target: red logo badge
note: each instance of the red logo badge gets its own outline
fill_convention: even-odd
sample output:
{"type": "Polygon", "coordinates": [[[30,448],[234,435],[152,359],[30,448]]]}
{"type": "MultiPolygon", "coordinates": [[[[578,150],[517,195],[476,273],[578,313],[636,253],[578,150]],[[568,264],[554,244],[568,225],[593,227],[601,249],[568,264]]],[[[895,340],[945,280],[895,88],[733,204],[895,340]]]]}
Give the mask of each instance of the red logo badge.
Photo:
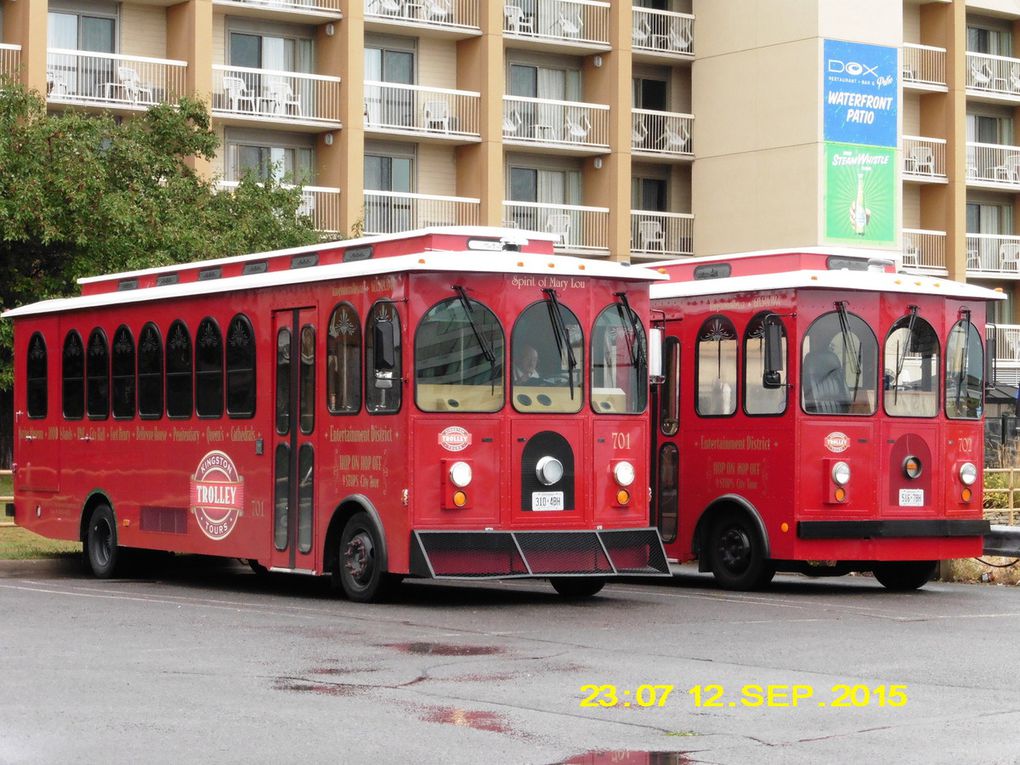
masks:
{"type": "Polygon", "coordinates": [[[472,438],[471,433],[459,426],[451,426],[446,428],[438,434],[438,444],[448,451],[457,452],[464,450],[472,443],[472,438]]]}
{"type": "Polygon", "coordinates": [[[847,450],[850,445],[850,439],[846,434],[837,431],[829,434],[825,437],[824,442],[825,447],[832,453],[841,453],[847,450]]]}
{"type": "Polygon", "coordinates": [[[219,541],[227,537],[236,525],[244,505],[244,483],[230,457],[222,451],[211,451],[203,457],[190,483],[190,509],[204,534],[211,539],[219,541]]]}

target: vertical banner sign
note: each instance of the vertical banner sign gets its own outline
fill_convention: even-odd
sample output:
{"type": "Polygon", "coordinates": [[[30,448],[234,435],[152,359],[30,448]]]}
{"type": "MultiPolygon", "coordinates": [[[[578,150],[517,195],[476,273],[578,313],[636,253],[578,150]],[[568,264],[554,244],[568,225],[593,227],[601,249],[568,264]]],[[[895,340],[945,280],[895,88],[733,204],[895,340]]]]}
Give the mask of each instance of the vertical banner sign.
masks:
{"type": "Polygon", "coordinates": [[[898,169],[898,53],[895,48],[825,39],[823,52],[825,171],[825,238],[832,242],[898,247],[897,227],[898,169]]]}

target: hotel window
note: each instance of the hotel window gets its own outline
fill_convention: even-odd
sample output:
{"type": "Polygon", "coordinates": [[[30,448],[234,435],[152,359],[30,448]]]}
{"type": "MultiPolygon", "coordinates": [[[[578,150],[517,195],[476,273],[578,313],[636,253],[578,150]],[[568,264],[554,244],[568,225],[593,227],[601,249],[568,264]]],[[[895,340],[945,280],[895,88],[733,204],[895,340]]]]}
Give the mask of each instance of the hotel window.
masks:
{"type": "Polygon", "coordinates": [[[117,3],[90,3],[87,10],[74,5],[52,2],[48,13],[47,42],[47,87],[50,94],[75,95],[86,97],[101,97],[105,94],[104,85],[114,81],[114,61],[108,58],[90,57],[53,52],[57,50],[82,51],[111,54],[117,52],[117,3]]]}
{"type": "Polygon", "coordinates": [[[402,38],[369,38],[364,51],[365,109],[366,124],[370,126],[415,127],[415,91],[400,87],[388,87],[371,83],[387,83],[397,86],[415,84],[415,70],[416,66],[414,41],[402,38]]]}
{"type": "Polygon", "coordinates": [[[315,169],[314,138],[310,135],[281,133],[228,128],[225,134],[227,163],[225,174],[228,180],[239,181],[248,173],[258,180],[274,179],[278,181],[298,184],[315,183],[315,169]]]}
{"type": "Polygon", "coordinates": [[[391,233],[409,230],[415,227],[415,212],[412,199],[408,196],[415,189],[415,155],[413,146],[397,144],[387,144],[368,142],[365,147],[364,167],[365,209],[365,233],[391,233]],[[372,191],[384,193],[372,195],[372,191]]]}
{"type": "Polygon", "coordinates": [[[992,21],[987,24],[968,24],[967,29],[967,52],[1013,57],[1012,32],[1006,28],[997,28],[992,21]]]}

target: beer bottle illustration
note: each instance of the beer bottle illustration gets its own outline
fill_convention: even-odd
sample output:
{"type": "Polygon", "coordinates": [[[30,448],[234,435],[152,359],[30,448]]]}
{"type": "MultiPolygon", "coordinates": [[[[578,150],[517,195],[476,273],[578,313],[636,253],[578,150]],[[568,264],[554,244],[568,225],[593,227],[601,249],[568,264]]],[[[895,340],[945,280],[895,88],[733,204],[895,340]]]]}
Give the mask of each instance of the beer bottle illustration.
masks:
{"type": "Polygon", "coordinates": [[[870,213],[865,204],[864,185],[863,181],[864,177],[863,173],[858,173],[857,180],[857,185],[856,200],[851,206],[851,220],[854,232],[858,236],[864,237],[866,231],[866,227],[870,218],[870,213]]]}

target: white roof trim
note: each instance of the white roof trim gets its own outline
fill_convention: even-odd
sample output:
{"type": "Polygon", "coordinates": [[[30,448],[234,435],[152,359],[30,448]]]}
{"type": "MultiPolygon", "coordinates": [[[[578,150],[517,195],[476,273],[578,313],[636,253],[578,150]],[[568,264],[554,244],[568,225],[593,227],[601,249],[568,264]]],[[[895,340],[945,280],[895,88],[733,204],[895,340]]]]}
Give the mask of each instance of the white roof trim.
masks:
{"type": "Polygon", "coordinates": [[[879,250],[855,247],[813,246],[747,251],[709,256],[701,256],[681,260],[645,261],[643,265],[653,268],[674,266],[679,263],[699,265],[703,263],[730,262],[744,259],[780,255],[823,255],[855,258],[865,260],[874,260],[894,264],[900,252],[893,250],[879,250]]]}
{"type": "Polygon", "coordinates": [[[940,278],[881,272],[841,270],[802,270],[796,271],[656,284],[651,285],[652,300],[679,297],[686,297],[810,288],[814,288],[918,294],[927,294],[964,299],[995,300],[1006,299],[1004,294],[986,288],[940,278]]]}
{"type": "Polygon", "coordinates": [[[430,252],[303,268],[148,288],[42,301],[7,311],[3,318],[16,318],[33,315],[138,303],[262,288],[406,272],[442,272],[520,274],[581,278],[595,277],[648,282],[666,279],[661,273],[643,267],[608,261],[587,260],[568,256],[506,252],[459,251],[455,252],[430,252]]]}

